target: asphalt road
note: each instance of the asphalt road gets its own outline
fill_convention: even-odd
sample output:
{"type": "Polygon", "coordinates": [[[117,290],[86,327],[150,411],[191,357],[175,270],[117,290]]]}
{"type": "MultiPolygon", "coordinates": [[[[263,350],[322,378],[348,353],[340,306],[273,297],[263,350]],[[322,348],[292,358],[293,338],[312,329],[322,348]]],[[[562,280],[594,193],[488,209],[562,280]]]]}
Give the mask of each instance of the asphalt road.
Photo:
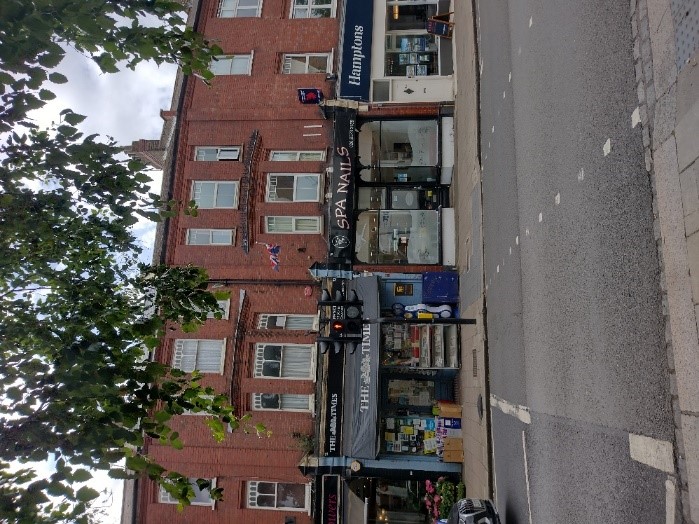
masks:
{"type": "Polygon", "coordinates": [[[496,501],[507,523],[666,522],[667,473],[641,462],[653,445],[670,451],[674,437],[664,339],[657,253],[653,237],[651,188],[644,162],[641,125],[631,126],[637,102],[628,2],[573,0],[477,0],[481,70],[481,130],[486,289],[491,390],[499,404],[492,408],[496,501]],[[639,456],[631,457],[630,442],[637,435],[650,437],[639,456]]]}

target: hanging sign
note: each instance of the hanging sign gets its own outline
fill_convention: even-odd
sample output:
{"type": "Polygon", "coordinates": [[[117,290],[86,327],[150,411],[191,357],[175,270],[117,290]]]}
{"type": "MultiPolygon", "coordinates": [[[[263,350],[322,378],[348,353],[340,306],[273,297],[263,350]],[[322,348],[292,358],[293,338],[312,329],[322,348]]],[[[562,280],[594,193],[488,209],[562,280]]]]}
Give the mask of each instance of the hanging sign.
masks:
{"type": "Polygon", "coordinates": [[[303,104],[319,104],[323,99],[323,94],[321,90],[317,88],[301,88],[297,90],[298,92],[298,97],[299,101],[303,104]]]}

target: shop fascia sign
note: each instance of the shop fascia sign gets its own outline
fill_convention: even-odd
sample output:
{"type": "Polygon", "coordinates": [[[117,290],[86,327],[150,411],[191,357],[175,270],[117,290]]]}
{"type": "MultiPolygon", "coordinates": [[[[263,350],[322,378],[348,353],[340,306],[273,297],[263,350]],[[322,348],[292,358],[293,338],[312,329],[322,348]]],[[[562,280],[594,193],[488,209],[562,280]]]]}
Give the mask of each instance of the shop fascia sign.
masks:
{"type": "Polygon", "coordinates": [[[369,410],[371,405],[371,349],[370,334],[371,328],[366,323],[363,327],[362,334],[360,370],[359,399],[360,403],[359,408],[359,412],[363,414],[369,410]]]}
{"type": "Polygon", "coordinates": [[[336,108],[335,113],[334,134],[333,169],[331,182],[332,196],[331,200],[329,233],[330,249],[329,257],[331,262],[338,262],[351,265],[352,259],[351,251],[353,224],[353,199],[354,187],[353,174],[356,155],[355,135],[356,131],[356,110],[343,108],[336,108]]]}
{"type": "Polygon", "coordinates": [[[328,370],[326,390],[326,415],[324,456],[340,456],[340,446],[342,435],[343,391],[344,361],[344,352],[337,354],[333,351],[328,351],[327,356],[328,360],[328,370]]]}
{"type": "Polygon", "coordinates": [[[340,97],[364,101],[369,101],[371,50],[373,23],[373,0],[353,0],[351,7],[345,10],[344,35],[342,54],[342,65],[340,83],[340,97]]]}

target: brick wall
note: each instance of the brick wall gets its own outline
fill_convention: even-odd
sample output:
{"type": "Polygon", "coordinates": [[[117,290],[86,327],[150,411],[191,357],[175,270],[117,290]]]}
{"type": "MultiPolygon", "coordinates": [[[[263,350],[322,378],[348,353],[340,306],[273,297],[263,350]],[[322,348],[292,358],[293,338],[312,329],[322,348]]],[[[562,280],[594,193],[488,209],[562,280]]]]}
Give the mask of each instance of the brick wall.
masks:
{"type": "MultiPolygon", "coordinates": [[[[230,314],[228,320],[210,320],[194,334],[171,330],[156,354],[157,360],[171,364],[176,339],[227,339],[223,373],[206,373],[201,383],[228,395],[233,390],[239,414],[251,412],[250,397],[252,393],[291,393],[314,395],[316,374],[309,370],[309,379],[253,378],[256,343],[314,344],[316,334],[310,331],[257,329],[258,314],[315,314],[319,289],[311,279],[308,268],[313,262],[327,259],[327,245],[321,234],[267,234],[264,227],[264,216],[324,216],[323,203],[272,203],[265,200],[268,173],[317,173],[321,175],[320,195],[323,201],[326,162],[269,162],[269,150],[330,150],[332,142],[332,122],[325,119],[317,106],[302,106],[297,99],[296,88],[318,87],[331,93],[324,74],[281,75],[282,53],[332,52],[337,57],[338,19],[289,20],[289,0],[263,0],[261,18],[216,19],[218,0],[203,0],[199,29],[230,54],[253,54],[252,75],[215,77],[210,87],[198,81],[188,82],[184,106],[178,112],[180,138],[175,157],[175,178],[171,187],[174,200],[190,201],[193,181],[241,181],[246,168],[243,161],[211,162],[194,161],[196,146],[243,146],[243,156],[253,130],[259,131],[261,140],[259,159],[253,164],[250,229],[253,241],[280,245],[279,271],[273,271],[265,246],[252,243],[247,255],[241,247],[241,213],[239,209],[200,209],[196,218],[179,214],[169,220],[165,259],[173,265],[195,264],[206,268],[211,279],[225,282],[217,290],[231,291],[230,314]],[[195,246],[185,244],[188,228],[238,229],[234,246],[195,246]],[[241,288],[247,293],[242,318],[238,318],[238,299],[241,288]],[[237,329],[245,334],[236,346],[234,335],[237,329]],[[309,285],[313,294],[306,297],[309,285]]],[[[298,468],[303,455],[293,433],[312,435],[315,426],[312,412],[253,411],[253,423],[261,422],[273,433],[267,438],[238,431],[228,434],[223,443],[215,443],[202,415],[175,416],[172,425],[186,445],[181,451],[150,441],[145,444],[151,456],[165,466],[193,477],[216,477],[219,486],[224,488],[224,500],[211,507],[192,506],[179,513],[175,505],[160,503],[155,483],[143,478],[139,485],[139,523],[213,522],[282,523],[286,516],[294,516],[299,524],[312,521],[305,511],[247,509],[246,482],[250,480],[309,484],[298,468]]]]}

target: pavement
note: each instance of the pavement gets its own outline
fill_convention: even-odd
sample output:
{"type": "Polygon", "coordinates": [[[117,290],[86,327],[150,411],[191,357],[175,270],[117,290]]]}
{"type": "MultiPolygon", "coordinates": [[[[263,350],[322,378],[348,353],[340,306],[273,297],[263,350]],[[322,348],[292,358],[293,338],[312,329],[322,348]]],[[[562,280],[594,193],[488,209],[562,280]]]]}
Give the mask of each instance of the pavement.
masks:
{"type": "MultiPolygon", "coordinates": [[[[662,293],[666,345],[670,374],[681,512],[683,523],[699,523],[699,290],[699,53],[695,42],[699,41],[699,4],[694,0],[630,0],[629,29],[633,32],[638,109],[632,116],[641,126],[646,165],[653,184],[654,229],[661,269],[660,282],[662,293]]],[[[461,397],[465,422],[463,470],[467,496],[493,498],[492,437],[490,433],[490,400],[484,292],[484,257],[482,241],[481,172],[479,149],[479,69],[471,1],[454,1],[454,45],[456,60],[456,101],[457,173],[452,189],[457,215],[457,263],[461,279],[462,317],[476,317],[477,327],[462,329],[461,397]],[[484,410],[482,419],[478,407],[480,396],[484,410]]],[[[510,418],[502,423],[515,423],[510,418]]],[[[508,489],[505,480],[501,489],[508,489]]]]}
{"type": "Polygon", "coordinates": [[[484,312],[482,220],[478,128],[478,79],[476,43],[472,5],[470,1],[455,1],[453,6],[456,25],[454,33],[455,67],[455,134],[457,138],[456,159],[457,176],[452,185],[452,197],[456,210],[457,265],[460,276],[460,300],[462,307],[461,318],[476,318],[477,324],[473,327],[463,326],[461,330],[462,365],[460,372],[460,392],[463,409],[462,416],[464,420],[464,454],[463,477],[468,497],[493,499],[493,485],[491,473],[491,453],[489,425],[490,408],[489,404],[485,317],[484,312]]]}
{"type": "Polygon", "coordinates": [[[685,522],[699,523],[699,191],[699,3],[694,0],[631,0],[630,9],[640,121],[643,128],[646,163],[653,184],[656,240],[660,257],[668,362],[671,370],[673,411],[676,431],[676,461],[679,472],[682,513],[685,522]]]}

